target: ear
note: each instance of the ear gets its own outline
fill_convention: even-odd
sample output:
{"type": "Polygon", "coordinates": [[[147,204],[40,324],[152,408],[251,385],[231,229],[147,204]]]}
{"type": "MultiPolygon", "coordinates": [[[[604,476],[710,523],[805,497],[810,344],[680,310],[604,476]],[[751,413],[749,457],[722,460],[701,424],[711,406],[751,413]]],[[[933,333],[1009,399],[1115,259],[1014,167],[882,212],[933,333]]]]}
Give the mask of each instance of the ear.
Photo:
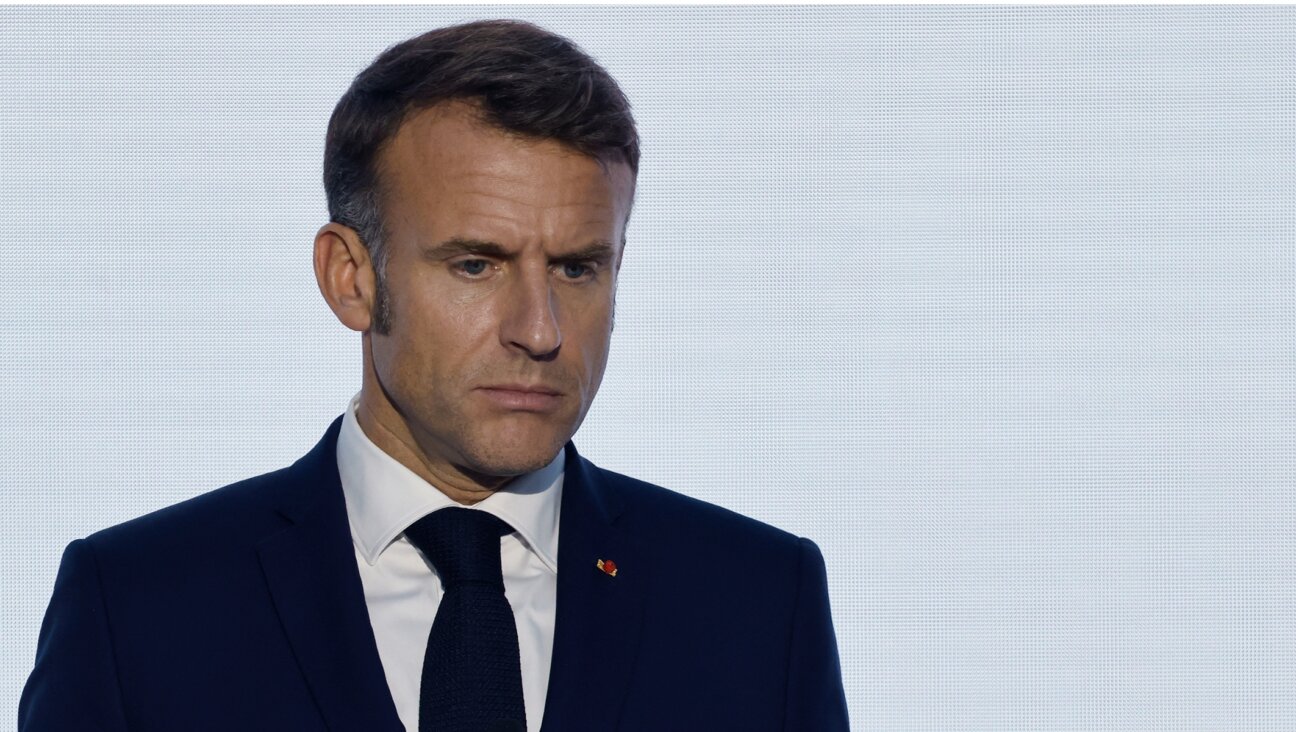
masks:
{"type": "Polygon", "coordinates": [[[376,279],[369,253],[358,234],[350,227],[330,222],[318,231],[314,241],[313,263],[318,286],[327,303],[341,323],[350,329],[363,332],[370,328],[375,301],[376,279]]]}

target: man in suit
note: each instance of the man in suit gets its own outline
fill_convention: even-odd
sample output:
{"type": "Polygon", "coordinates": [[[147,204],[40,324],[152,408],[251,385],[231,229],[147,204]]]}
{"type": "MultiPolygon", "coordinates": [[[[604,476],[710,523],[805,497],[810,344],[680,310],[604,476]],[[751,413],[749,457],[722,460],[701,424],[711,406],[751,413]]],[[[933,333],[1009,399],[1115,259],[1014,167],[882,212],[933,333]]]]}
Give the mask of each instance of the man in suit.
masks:
{"type": "Polygon", "coordinates": [[[321,293],[342,324],[362,334],[363,387],[311,451],[288,468],[242,481],[70,543],[64,555],[19,713],[21,730],[845,730],[847,717],[821,553],[812,542],[717,507],[599,468],[580,456],[571,442],[600,384],[612,331],[615,293],[638,166],[638,139],[627,101],[609,75],[570,42],[528,24],[492,21],[440,29],[395,45],[358,76],[330,119],[324,162],[330,221],[315,236],[314,266],[321,293]]]}

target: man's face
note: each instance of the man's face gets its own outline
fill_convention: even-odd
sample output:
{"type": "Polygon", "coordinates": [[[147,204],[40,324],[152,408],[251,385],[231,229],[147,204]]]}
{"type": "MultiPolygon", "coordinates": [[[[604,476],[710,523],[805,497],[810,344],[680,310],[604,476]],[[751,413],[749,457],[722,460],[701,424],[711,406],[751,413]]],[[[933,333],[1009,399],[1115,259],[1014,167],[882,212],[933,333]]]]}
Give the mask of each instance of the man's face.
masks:
{"type": "Polygon", "coordinates": [[[410,116],[383,151],[380,161],[388,258],[384,278],[390,305],[390,331],[384,335],[368,332],[374,371],[386,399],[402,418],[424,459],[484,476],[518,475],[547,465],[579,427],[599,387],[607,358],[623,232],[634,185],[628,165],[612,164],[606,172],[596,160],[555,142],[520,138],[480,123],[468,105],[448,102],[410,116]]]}

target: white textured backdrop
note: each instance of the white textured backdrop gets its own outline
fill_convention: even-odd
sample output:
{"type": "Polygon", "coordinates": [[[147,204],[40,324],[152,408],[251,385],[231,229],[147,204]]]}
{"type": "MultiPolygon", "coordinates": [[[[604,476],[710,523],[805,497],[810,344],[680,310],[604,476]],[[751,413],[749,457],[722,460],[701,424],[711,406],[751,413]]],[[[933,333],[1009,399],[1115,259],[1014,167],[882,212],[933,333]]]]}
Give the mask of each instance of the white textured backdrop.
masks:
{"type": "Polygon", "coordinates": [[[75,537],[293,460],[309,448],[359,385],[359,337],[337,323],[318,294],[310,267],[311,237],[327,217],[320,178],[325,121],[350,79],[386,46],[433,27],[480,17],[522,17],[574,38],[611,70],[633,101],[645,147],[608,376],[576,443],[598,463],[752,515],[817,541],[826,555],[852,721],[857,730],[1296,729],[1296,144],[1296,8],[1254,7],[346,8],[342,7],[0,7],[0,236],[3,242],[0,557],[0,719],[13,720],[62,547],[75,537]]]}

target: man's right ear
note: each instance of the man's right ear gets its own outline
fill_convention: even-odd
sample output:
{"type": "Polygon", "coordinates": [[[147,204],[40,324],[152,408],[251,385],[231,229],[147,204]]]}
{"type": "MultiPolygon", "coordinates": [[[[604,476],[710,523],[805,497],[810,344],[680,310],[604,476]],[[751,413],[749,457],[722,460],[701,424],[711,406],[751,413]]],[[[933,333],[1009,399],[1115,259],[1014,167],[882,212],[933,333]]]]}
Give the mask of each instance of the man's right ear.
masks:
{"type": "Polygon", "coordinates": [[[355,230],[331,221],[317,232],[314,242],[313,262],[317,284],[324,298],[340,322],[350,329],[362,332],[370,329],[375,302],[376,278],[368,250],[355,230]]]}

